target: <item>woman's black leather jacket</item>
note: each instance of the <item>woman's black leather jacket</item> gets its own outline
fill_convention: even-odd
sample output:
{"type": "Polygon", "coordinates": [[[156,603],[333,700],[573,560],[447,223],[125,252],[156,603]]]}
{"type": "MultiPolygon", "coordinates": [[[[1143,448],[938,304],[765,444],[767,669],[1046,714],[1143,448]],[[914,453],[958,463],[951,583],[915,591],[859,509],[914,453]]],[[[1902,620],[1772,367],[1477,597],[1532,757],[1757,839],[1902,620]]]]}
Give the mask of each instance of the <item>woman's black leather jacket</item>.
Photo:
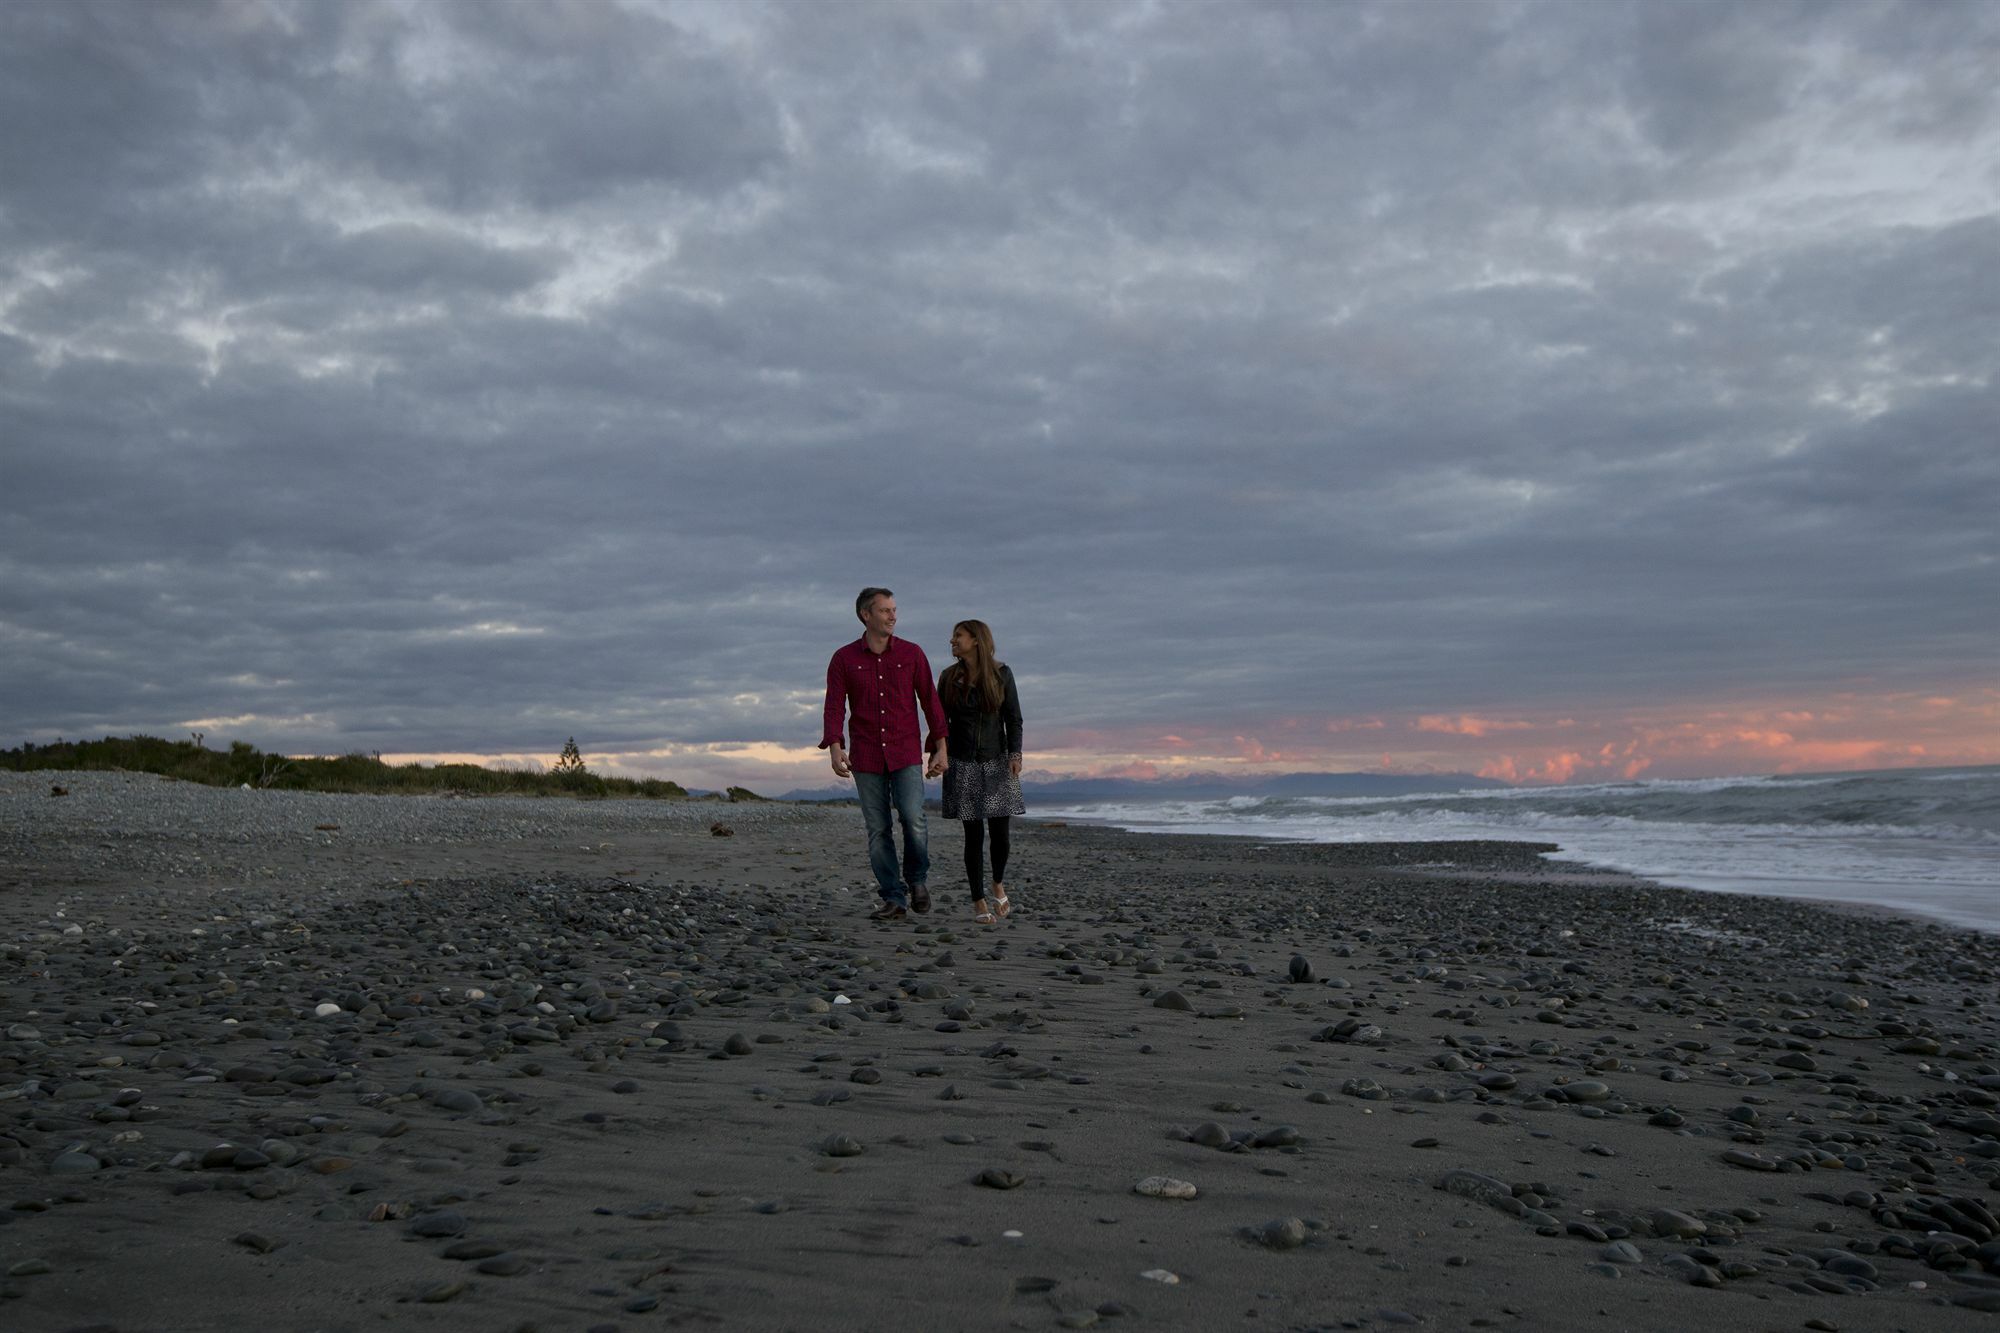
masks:
{"type": "Polygon", "coordinates": [[[997,664],[1004,692],[1001,706],[997,712],[984,712],[978,687],[969,688],[963,703],[954,702],[947,692],[943,699],[948,725],[948,756],[951,761],[989,761],[1022,753],[1022,715],[1013,672],[1004,664],[997,664]]]}

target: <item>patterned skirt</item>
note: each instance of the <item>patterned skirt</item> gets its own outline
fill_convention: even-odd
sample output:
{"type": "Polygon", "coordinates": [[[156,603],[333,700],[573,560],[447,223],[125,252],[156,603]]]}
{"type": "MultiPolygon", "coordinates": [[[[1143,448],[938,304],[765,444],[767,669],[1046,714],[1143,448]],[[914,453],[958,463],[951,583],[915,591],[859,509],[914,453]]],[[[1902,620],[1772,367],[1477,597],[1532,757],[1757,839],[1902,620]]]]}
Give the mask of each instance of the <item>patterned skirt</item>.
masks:
{"type": "Polygon", "coordinates": [[[986,761],[951,761],[943,777],[941,806],[944,817],[956,820],[986,819],[1026,814],[1019,778],[1011,772],[1009,760],[1005,757],[986,761]]]}

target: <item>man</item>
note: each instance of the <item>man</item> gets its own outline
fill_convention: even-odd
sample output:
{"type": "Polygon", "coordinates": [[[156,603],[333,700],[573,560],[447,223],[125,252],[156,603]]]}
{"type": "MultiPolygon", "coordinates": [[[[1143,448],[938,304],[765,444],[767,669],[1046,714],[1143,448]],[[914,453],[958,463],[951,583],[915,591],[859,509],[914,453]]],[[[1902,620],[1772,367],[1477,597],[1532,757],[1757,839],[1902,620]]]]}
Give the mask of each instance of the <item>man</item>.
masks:
{"type": "Polygon", "coordinates": [[[856,612],[865,630],[860,638],[835,652],[828,668],[821,749],[830,749],[832,770],[839,777],[853,776],[867,831],[870,861],[882,902],[870,919],[884,921],[903,920],[907,910],[929,911],[927,830],[923,778],[942,774],[948,766],[945,720],[928,660],[918,646],[894,636],[898,610],[890,589],[868,586],[856,598],[856,612]],[[899,866],[891,824],[892,807],[903,828],[903,855],[899,866]],[[918,737],[918,705],[929,728],[921,749],[918,737]],[[842,744],[844,711],[851,748],[842,744]],[[927,769],[920,764],[925,750],[932,756],[927,769]]]}

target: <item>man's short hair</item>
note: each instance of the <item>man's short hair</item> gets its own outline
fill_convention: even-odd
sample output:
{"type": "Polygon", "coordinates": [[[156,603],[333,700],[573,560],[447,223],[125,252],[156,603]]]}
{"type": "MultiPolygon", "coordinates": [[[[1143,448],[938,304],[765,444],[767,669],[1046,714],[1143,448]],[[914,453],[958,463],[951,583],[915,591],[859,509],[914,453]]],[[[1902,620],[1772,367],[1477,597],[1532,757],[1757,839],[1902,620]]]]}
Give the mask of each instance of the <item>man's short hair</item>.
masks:
{"type": "Polygon", "coordinates": [[[873,601],[879,597],[893,597],[893,592],[888,587],[863,587],[858,595],[855,604],[857,618],[864,618],[871,606],[873,601]]]}

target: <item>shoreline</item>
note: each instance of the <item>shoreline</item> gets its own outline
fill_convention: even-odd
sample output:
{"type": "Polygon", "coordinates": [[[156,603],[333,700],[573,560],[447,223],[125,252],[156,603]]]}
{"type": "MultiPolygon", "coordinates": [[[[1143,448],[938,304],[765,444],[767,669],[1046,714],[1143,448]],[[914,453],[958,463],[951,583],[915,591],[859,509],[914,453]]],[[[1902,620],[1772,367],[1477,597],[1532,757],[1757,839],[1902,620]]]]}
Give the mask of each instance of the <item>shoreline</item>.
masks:
{"type": "MultiPolygon", "coordinates": [[[[1647,872],[1631,871],[1597,863],[1585,858],[1561,861],[1544,857],[1541,869],[1531,873],[1548,879],[1593,879],[1610,889],[1627,884],[1641,884],[1701,894],[1809,903],[1832,911],[1926,923],[2000,937],[2000,922],[1963,920],[1948,907],[1836,897],[1808,892],[1785,893],[1761,890],[1753,878],[1733,881],[1748,886],[1742,888],[1680,883],[1647,872]]],[[[1237,839],[1273,844],[1312,841],[1304,838],[1275,838],[1265,835],[1186,831],[1170,826],[1136,828],[1106,820],[1096,820],[1068,813],[1053,822],[1112,829],[1144,836],[1237,839]]],[[[1496,844],[1522,843],[1554,853],[1566,852],[1562,844],[1543,840],[1496,838],[1488,840],[1496,844]]],[[[1320,844],[1400,846],[1417,845],[1403,842],[1365,843],[1320,844]]],[[[1039,819],[1031,813],[1026,820],[1039,819]]]]}
{"type": "Polygon", "coordinates": [[[580,802],[557,811],[428,798],[154,790],[129,779],[72,775],[71,798],[0,783],[0,1189],[0,1324],[25,1330],[286,1328],[643,1329],[664,1321],[789,1328],[1356,1327],[1679,1329],[1715,1321],[1750,1327],[1984,1329],[2000,1302],[2000,1245],[1981,1216],[2000,1176],[2000,942],[1980,932],[1765,899],[1552,872],[1528,843],[1314,844],[1021,821],[1008,923],[971,923],[953,824],[932,821],[933,913],[875,925],[859,820],[851,808],[580,802]],[[1137,1192],[1157,1176],[1192,1185],[1192,1199],[1137,1192]]]}

